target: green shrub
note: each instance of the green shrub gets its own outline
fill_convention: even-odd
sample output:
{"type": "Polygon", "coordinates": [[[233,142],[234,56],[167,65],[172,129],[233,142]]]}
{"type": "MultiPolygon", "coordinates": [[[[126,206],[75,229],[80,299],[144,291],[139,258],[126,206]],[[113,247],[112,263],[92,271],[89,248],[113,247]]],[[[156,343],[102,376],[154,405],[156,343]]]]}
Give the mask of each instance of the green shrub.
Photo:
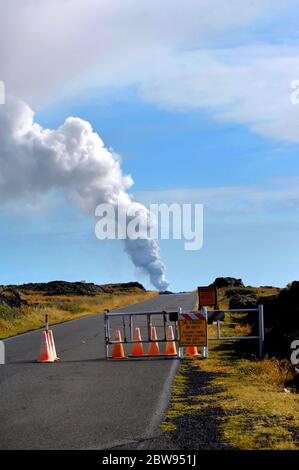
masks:
{"type": "Polygon", "coordinates": [[[82,313],[87,311],[87,308],[86,307],[76,306],[66,306],[65,309],[70,312],[75,314],[78,313],[82,313]]]}
{"type": "Polygon", "coordinates": [[[6,319],[11,316],[12,310],[11,308],[5,305],[1,305],[0,303],[0,318],[2,319],[6,319]]]}

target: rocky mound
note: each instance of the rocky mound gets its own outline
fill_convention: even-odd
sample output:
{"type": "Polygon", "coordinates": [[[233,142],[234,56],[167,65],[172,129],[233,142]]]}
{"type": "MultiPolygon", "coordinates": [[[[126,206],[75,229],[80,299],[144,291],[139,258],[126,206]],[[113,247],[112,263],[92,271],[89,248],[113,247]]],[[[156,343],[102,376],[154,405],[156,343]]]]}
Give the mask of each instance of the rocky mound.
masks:
{"type": "Polygon", "coordinates": [[[10,286],[10,289],[15,291],[16,289],[25,294],[32,292],[42,292],[49,296],[68,295],[89,296],[93,296],[100,293],[121,293],[130,292],[133,290],[140,290],[145,291],[145,288],[137,282],[121,283],[116,284],[98,285],[93,283],[81,282],[52,281],[47,283],[30,283],[17,286],[10,286]]]}
{"type": "Polygon", "coordinates": [[[284,289],[276,296],[260,299],[264,305],[265,323],[266,330],[270,332],[266,335],[267,345],[267,349],[273,354],[282,353],[287,357],[289,357],[291,352],[290,347],[291,342],[299,337],[299,281],[294,281],[291,285],[284,289]]]}
{"type": "Polygon", "coordinates": [[[36,292],[42,292],[48,295],[87,295],[94,295],[101,292],[104,292],[102,288],[92,283],[78,282],[56,281],[52,281],[47,283],[30,283],[17,286],[19,290],[23,293],[36,292]]]}
{"type": "Polygon", "coordinates": [[[123,283],[109,284],[98,286],[102,288],[104,293],[123,293],[135,291],[141,291],[145,292],[146,290],[143,285],[137,282],[130,282],[126,283],[123,283]]]}
{"type": "MultiPolygon", "coordinates": [[[[277,294],[270,296],[259,296],[256,292],[252,291],[248,288],[240,289],[228,289],[225,294],[229,300],[229,308],[233,309],[242,308],[256,308],[259,304],[263,304],[264,310],[265,332],[266,332],[265,339],[266,352],[272,356],[274,355],[289,358],[291,353],[290,345],[292,341],[299,338],[299,281],[293,281],[287,288],[283,289],[277,294]]],[[[253,334],[258,334],[258,328],[257,315],[249,313],[239,321],[242,323],[247,323],[251,324],[253,334]]]]}
{"type": "Polygon", "coordinates": [[[238,308],[243,309],[252,308],[256,308],[258,297],[253,293],[247,294],[237,293],[233,295],[232,295],[229,301],[229,309],[236,309],[238,308]]]}
{"type": "Polygon", "coordinates": [[[19,308],[23,305],[26,305],[27,303],[26,301],[22,299],[20,293],[15,289],[7,287],[0,287],[0,305],[11,308],[19,308]]]}
{"type": "Polygon", "coordinates": [[[242,281],[242,279],[239,279],[231,277],[217,277],[211,285],[213,285],[217,287],[217,288],[228,287],[244,287],[244,285],[242,281]]]}

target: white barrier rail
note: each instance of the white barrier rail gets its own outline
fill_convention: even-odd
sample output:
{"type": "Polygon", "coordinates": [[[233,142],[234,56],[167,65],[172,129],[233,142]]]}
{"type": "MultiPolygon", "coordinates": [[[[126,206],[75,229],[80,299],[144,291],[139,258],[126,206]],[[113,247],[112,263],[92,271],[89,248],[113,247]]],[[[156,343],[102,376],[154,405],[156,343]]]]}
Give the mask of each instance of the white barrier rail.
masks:
{"type": "MultiPolygon", "coordinates": [[[[132,344],[140,342],[134,340],[134,325],[139,326],[143,328],[147,328],[147,339],[143,339],[141,343],[159,342],[157,343],[167,342],[167,335],[166,330],[167,326],[171,324],[174,328],[174,341],[179,342],[178,313],[182,311],[179,307],[177,311],[145,312],[104,312],[104,319],[105,347],[106,360],[109,358],[109,346],[116,344],[132,344]],[[121,317],[121,327],[123,334],[123,341],[116,341],[111,338],[110,320],[121,317]],[[151,328],[153,325],[152,316],[158,317],[162,324],[156,326],[163,329],[162,337],[154,340],[151,337],[151,328]],[[135,320],[139,317],[145,323],[136,325],[135,320]]],[[[214,338],[207,337],[207,342],[212,341],[251,341],[249,340],[258,341],[258,345],[259,357],[262,358],[264,353],[264,318],[263,305],[259,305],[258,308],[211,310],[207,311],[207,321],[216,322],[217,328],[217,336],[214,338]],[[221,325],[220,321],[224,318],[225,313],[247,313],[250,312],[258,312],[258,335],[244,336],[235,336],[229,337],[221,336],[221,325]]],[[[206,349],[206,357],[208,354],[208,343],[206,349]]],[[[183,357],[183,354],[179,354],[179,357],[183,357]]]]}
{"type": "Polygon", "coordinates": [[[111,312],[105,311],[104,316],[105,344],[105,351],[106,359],[109,359],[109,345],[120,344],[134,344],[140,342],[134,340],[134,326],[138,326],[147,329],[147,339],[142,339],[142,343],[148,343],[155,342],[160,343],[167,342],[167,334],[166,329],[168,325],[172,325],[174,328],[174,341],[178,341],[179,337],[177,319],[178,311],[144,312],[111,312]],[[110,321],[121,316],[121,327],[123,334],[123,341],[116,341],[111,338],[111,332],[110,321]],[[159,326],[156,322],[155,326],[163,329],[162,337],[153,340],[151,334],[151,327],[154,326],[153,321],[153,316],[158,317],[156,320],[162,322],[159,326]],[[138,317],[144,323],[136,325],[136,321],[138,317]],[[170,320],[172,315],[175,320],[170,320]]]}
{"type": "Polygon", "coordinates": [[[208,338],[208,341],[231,341],[254,340],[258,340],[259,346],[259,357],[262,358],[264,353],[264,318],[263,305],[259,305],[258,308],[240,309],[235,309],[213,310],[208,312],[211,313],[241,313],[254,312],[258,312],[258,329],[259,333],[258,335],[246,336],[225,337],[221,337],[221,333],[220,320],[216,320],[217,326],[217,336],[214,338],[208,338]]]}

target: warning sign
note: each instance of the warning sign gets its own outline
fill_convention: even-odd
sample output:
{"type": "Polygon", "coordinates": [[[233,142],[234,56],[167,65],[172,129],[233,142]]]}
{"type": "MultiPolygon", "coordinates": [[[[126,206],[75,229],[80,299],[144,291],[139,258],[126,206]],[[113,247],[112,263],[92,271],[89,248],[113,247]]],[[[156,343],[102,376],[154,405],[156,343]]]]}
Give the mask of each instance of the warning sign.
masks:
{"type": "Polygon", "coordinates": [[[195,314],[195,312],[188,314],[186,313],[179,317],[179,321],[178,321],[180,337],[179,344],[181,346],[207,346],[207,323],[205,317],[200,313],[195,314]],[[191,314],[193,319],[188,319],[188,317],[191,318],[191,314]],[[184,317],[184,319],[180,318],[184,317]]]}
{"type": "Polygon", "coordinates": [[[214,306],[215,309],[217,305],[217,290],[215,286],[208,286],[206,287],[198,287],[198,291],[199,309],[205,306],[214,306]]]}

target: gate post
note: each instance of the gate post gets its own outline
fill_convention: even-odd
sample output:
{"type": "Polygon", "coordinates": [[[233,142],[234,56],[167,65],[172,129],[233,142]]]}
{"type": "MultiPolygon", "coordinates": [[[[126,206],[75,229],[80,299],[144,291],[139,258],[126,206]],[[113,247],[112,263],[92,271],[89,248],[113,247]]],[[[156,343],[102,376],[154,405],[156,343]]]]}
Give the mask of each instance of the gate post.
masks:
{"type": "Polygon", "coordinates": [[[202,310],[205,316],[206,321],[206,325],[207,331],[206,330],[207,340],[207,347],[206,345],[203,349],[203,356],[204,358],[208,358],[208,314],[207,307],[203,307],[202,310]]]}
{"type": "MultiPolygon", "coordinates": [[[[184,348],[180,346],[179,345],[178,352],[178,357],[181,359],[185,358],[184,357],[184,348]]],[[[178,316],[182,313],[182,309],[180,306],[178,309],[178,316]]],[[[179,329],[177,330],[178,336],[178,341],[179,339],[179,329]]]]}
{"type": "Polygon", "coordinates": [[[0,341],[0,365],[4,365],[5,363],[5,345],[4,341],[0,341]]]}
{"type": "Polygon", "coordinates": [[[264,352],[264,317],[263,306],[261,303],[258,307],[259,325],[259,354],[260,360],[263,356],[264,352]]]}
{"type": "Polygon", "coordinates": [[[104,325],[105,343],[105,357],[107,361],[109,354],[109,348],[108,344],[109,338],[109,333],[108,326],[107,313],[108,312],[104,311],[104,325]]]}

